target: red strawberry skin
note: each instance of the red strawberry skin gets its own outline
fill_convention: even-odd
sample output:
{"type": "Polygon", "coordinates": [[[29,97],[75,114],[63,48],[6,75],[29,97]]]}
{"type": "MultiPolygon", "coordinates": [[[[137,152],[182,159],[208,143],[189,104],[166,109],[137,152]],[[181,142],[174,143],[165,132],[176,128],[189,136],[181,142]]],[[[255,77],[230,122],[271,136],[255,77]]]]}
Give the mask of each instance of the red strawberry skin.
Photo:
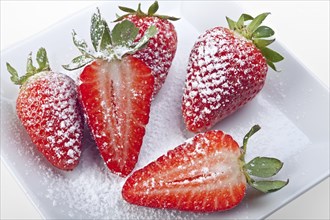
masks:
{"type": "Polygon", "coordinates": [[[75,82],[70,78],[64,74],[52,72],[41,72],[29,78],[27,82],[22,85],[17,99],[16,106],[18,116],[30,137],[32,141],[37,147],[37,148],[53,166],[63,170],[72,170],[78,165],[81,153],[81,144],[83,128],[83,122],[82,115],[78,101],[78,97],[75,82]]]}
{"type": "Polygon", "coordinates": [[[167,20],[152,16],[140,17],[137,15],[129,15],[124,18],[136,24],[134,25],[139,28],[139,34],[137,37],[137,41],[141,38],[145,32],[151,25],[155,25],[157,27],[158,31],[157,35],[150,39],[147,47],[135,53],[133,56],[144,61],[151,70],[155,78],[155,90],[154,94],[158,93],[158,92],[164,83],[167,76],[176,52],[177,46],[177,33],[173,24],[167,20]]]}
{"type": "Polygon", "coordinates": [[[216,27],[207,31],[199,37],[190,54],[182,104],[182,109],[184,121],[188,130],[195,132],[204,131],[234,112],[256,96],[264,85],[268,69],[266,61],[259,49],[250,41],[226,28],[220,27],[216,27]]]}
{"type": "Polygon", "coordinates": [[[86,115],[87,121],[100,152],[106,164],[111,171],[122,176],[127,176],[134,168],[136,164],[145,133],[145,127],[149,120],[149,115],[152,95],[154,87],[154,78],[149,67],[142,61],[132,56],[127,56],[119,60],[113,60],[109,62],[102,60],[97,60],[85,67],[80,76],[80,84],[78,88],[83,107],[86,115]]]}
{"type": "Polygon", "coordinates": [[[239,163],[240,149],[237,143],[229,136],[220,131],[208,131],[210,132],[198,134],[190,140],[170,151],[145,167],[135,172],[128,178],[123,187],[122,192],[122,196],[128,202],[137,205],[158,208],[166,208],[198,212],[209,212],[227,210],[232,208],[239,204],[245,195],[246,185],[246,180],[239,163]]]}

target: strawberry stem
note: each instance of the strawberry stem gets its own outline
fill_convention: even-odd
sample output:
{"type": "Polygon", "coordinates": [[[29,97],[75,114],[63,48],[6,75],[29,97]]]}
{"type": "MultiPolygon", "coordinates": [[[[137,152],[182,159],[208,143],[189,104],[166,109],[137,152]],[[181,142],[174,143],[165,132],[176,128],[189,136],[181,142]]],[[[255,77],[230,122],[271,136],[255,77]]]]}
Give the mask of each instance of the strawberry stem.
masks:
{"type": "Polygon", "coordinates": [[[279,160],[275,158],[261,157],[257,157],[253,159],[248,163],[245,162],[245,157],[247,148],[247,144],[250,137],[262,128],[258,125],[254,125],[250,130],[244,137],[243,141],[243,145],[241,148],[241,155],[239,161],[242,171],[246,178],[247,183],[254,188],[264,193],[277,191],[283,187],[288,184],[289,180],[285,181],[277,180],[254,180],[251,176],[259,177],[262,178],[266,178],[271,177],[277,174],[284,164],[279,160]]]}
{"type": "Polygon", "coordinates": [[[246,135],[244,136],[243,141],[243,146],[241,147],[242,151],[241,157],[240,159],[245,162],[245,156],[247,148],[247,144],[250,137],[262,128],[258,125],[254,125],[246,135]]]}

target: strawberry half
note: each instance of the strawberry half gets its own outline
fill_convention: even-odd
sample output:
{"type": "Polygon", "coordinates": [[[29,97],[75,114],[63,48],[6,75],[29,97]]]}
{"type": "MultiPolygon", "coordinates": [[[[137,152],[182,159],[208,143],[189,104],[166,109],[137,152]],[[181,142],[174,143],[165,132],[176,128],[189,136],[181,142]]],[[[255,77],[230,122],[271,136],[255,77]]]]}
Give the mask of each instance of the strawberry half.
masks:
{"type": "Polygon", "coordinates": [[[155,26],[151,26],[146,32],[139,42],[133,43],[139,31],[131,21],[124,21],[116,25],[111,32],[106,22],[102,19],[99,11],[92,16],[91,37],[95,52],[88,50],[86,42],[78,38],[75,32],[73,32],[73,39],[74,43],[82,53],[82,55],[73,59],[71,64],[62,66],[68,70],[73,70],[81,67],[87,65],[80,74],[78,90],[87,121],[99,150],[106,164],[111,171],[122,176],[128,175],[134,168],[136,164],[145,133],[145,127],[148,122],[151,103],[151,99],[154,88],[154,78],[149,67],[142,61],[132,56],[137,51],[146,45],[149,39],[157,33],[155,26]]]}
{"type": "Polygon", "coordinates": [[[161,88],[165,81],[167,76],[176,52],[177,48],[177,33],[174,26],[170,21],[175,21],[179,19],[174,17],[169,16],[161,15],[156,14],[159,8],[158,2],[156,1],[148,8],[148,13],[144,13],[141,9],[141,4],[138,5],[138,9],[136,10],[129,8],[120,6],[119,9],[127,13],[119,18],[115,21],[128,20],[132,22],[139,28],[139,33],[135,41],[139,41],[149,27],[149,26],[153,25],[157,27],[158,32],[155,36],[151,38],[146,48],[136,52],[133,56],[144,61],[151,70],[155,78],[155,82],[154,95],[156,95],[161,88]]]}
{"type": "Polygon", "coordinates": [[[276,39],[271,38],[274,34],[273,30],[266,26],[259,26],[269,13],[264,13],[254,18],[249,15],[243,14],[236,23],[227,17],[230,29],[222,27],[216,27],[208,30],[199,37],[192,50],[189,59],[184,93],[182,103],[182,108],[183,116],[187,129],[194,132],[202,131],[212,127],[214,124],[228,116],[244,105],[252,99],[260,92],[264,85],[268,69],[267,64],[273,69],[276,70],[274,63],[283,60],[283,56],[266,47],[276,39]],[[249,24],[245,26],[244,21],[252,20],[249,24]]]}
{"type": "Polygon", "coordinates": [[[244,197],[247,183],[257,190],[264,192],[273,192],[282,188],[287,185],[288,181],[253,180],[250,176],[255,176],[263,178],[274,176],[283,166],[282,162],[274,158],[262,157],[258,157],[245,164],[245,155],[247,143],[250,136],[260,129],[256,124],[248,133],[244,138],[243,146],[240,148],[235,140],[230,136],[220,131],[211,131],[199,134],[159,158],[145,167],[135,172],[128,178],[123,187],[122,192],[123,198],[128,202],[137,205],[158,208],[163,208],[176,209],[185,211],[204,212],[210,212],[228,210],[238,205],[244,197]]]}
{"type": "Polygon", "coordinates": [[[31,52],[28,58],[27,65],[27,72],[24,76],[19,77],[17,72],[11,65],[7,63],[7,68],[11,75],[11,79],[15,84],[20,85],[20,89],[16,104],[17,115],[37,148],[53,166],[63,170],[72,170],[78,165],[81,153],[81,144],[83,128],[83,122],[82,115],[79,104],[75,82],[70,78],[63,74],[51,71],[49,65],[46,52],[44,48],[40,48],[37,54],[37,60],[39,68],[34,67],[32,63],[31,52]]]}

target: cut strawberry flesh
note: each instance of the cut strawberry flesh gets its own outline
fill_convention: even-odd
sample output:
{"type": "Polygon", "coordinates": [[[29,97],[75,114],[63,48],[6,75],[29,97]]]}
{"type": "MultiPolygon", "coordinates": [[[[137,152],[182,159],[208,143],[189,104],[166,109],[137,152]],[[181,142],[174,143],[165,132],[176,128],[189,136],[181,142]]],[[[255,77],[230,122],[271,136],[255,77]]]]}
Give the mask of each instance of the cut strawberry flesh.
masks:
{"type": "Polygon", "coordinates": [[[137,171],[128,179],[123,188],[123,195],[124,199],[131,203],[139,205],[160,208],[170,208],[189,211],[196,211],[205,212],[230,209],[235,206],[243,199],[246,186],[245,176],[241,170],[239,162],[240,151],[238,145],[230,136],[226,135],[219,131],[213,131],[203,134],[199,134],[192,140],[181,145],[140,170],[137,171]]]}
{"type": "Polygon", "coordinates": [[[80,94],[87,118],[88,123],[90,127],[97,145],[106,164],[112,172],[125,176],[133,170],[138,158],[139,153],[145,132],[145,127],[149,119],[150,106],[154,83],[154,79],[149,68],[141,61],[128,55],[120,61],[119,60],[107,61],[97,60],[85,68],[80,77],[81,84],[79,86],[80,94]]]}

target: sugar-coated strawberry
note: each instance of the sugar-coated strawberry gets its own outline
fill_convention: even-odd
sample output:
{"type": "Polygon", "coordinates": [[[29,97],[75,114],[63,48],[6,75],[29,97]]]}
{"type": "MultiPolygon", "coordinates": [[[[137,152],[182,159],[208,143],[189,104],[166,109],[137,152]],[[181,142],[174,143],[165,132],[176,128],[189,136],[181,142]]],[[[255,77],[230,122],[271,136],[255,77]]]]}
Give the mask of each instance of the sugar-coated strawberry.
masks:
{"type": "Polygon", "coordinates": [[[210,212],[227,210],[236,206],[241,202],[245,195],[247,184],[264,193],[277,191],[286,185],[289,181],[269,180],[260,179],[255,181],[251,176],[266,178],[273,176],[282,168],[283,163],[275,158],[261,157],[257,157],[245,164],[245,157],[247,142],[250,136],[261,128],[256,124],[248,133],[244,138],[243,146],[240,148],[235,140],[229,135],[225,134],[221,131],[210,131],[205,133],[201,133],[152,162],[143,168],[135,172],[128,178],[123,187],[122,192],[122,196],[127,202],[138,205],[156,208],[163,208],[176,209],[185,211],[204,212],[210,212]]]}
{"type": "Polygon", "coordinates": [[[76,86],[75,82],[69,77],[61,73],[51,71],[49,66],[46,52],[44,48],[40,48],[37,54],[37,60],[39,68],[33,67],[31,55],[30,53],[27,63],[27,73],[23,76],[19,77],[17,72],[11,65],[7,63],[7,68],[11,75],[11,79],[15,84],[20,85],[20,89],[16,104],[17,115],[37,148],[53,166],[63,170],[72,170],[78,165],[81,153],[81,144],[83,128],[83,116],[80,109],[76,86]]]}
{"type": "Polygon", "coordinates": [[[283,58],[281,55],[267,47],[270,44],[275,40],[272,36],[274,35],[274,31],[270,28],[266,26],[259,26],[269,13],[263,13],[254,18],[249,15],[243,14],[236,23],[227,17],[230,28],[216,27],[208,30],[199,37],[192,50],[189,59],[182,105],[183,116],[187,129],[194,132],[204,131],[234,112],[256,96],[264,86],[268,69],[267,64],[275,70],[274,62],[280,62],[283,58]],[[249,24],[245,26],[244,21],[252,20],[249,24]]]}
{"type": "Polygon", "coordinates": [[[176,52],[177,46],[177,33],[174,26],[170,21],[178,20],[178,18],[162,15],[155,14],[159,8],[158,3],[156,0],[148,9],[148,13],[144,13],[141,9],[140,3],[138,6],[138,9],[136,10],[125,7],[118,7],[127,14],[120,17],[115,21],[120,21],[124,19],[133,22],[139,29],[139,33],[136,40],[140,40],[143,35],[148,28],[152,25],[157,26],[158,32],[155,36],[151,38],[146,48],[136,52],[133,56],[144,61],[151,70],[155,78],[155,82],[154,95],[160,90],[165,81],[167,76],[176,52]]]}
{"type": "Polygon", "coordinates": [[[122,176],[128,175],[134,168],[137,161],[145,132],[145,127],[148,123],[152,94],[154,90],[154,78],[149,67],[142,61],[132,55],[147,43],[149,39],[157,33],[157,28],[151,25],[139,42],[132,43],[138,34],[139,30],[132,22],[125,20],[115,26],[111,33],[106,22],[102,19],[99,11],[92,16],[91,37],[95,52],[93,52],[87,48],[87,44],[82,40],[78,38],[74,31],[73,38],[74,43],[82,53],[82,55],[73,59],[71,64],[62,66],[66,69],[73,70],[85,66],[79,77],[79,82],[78,91],[87,121],[99,150],[107,166],[112,172],[122,176]]]}

